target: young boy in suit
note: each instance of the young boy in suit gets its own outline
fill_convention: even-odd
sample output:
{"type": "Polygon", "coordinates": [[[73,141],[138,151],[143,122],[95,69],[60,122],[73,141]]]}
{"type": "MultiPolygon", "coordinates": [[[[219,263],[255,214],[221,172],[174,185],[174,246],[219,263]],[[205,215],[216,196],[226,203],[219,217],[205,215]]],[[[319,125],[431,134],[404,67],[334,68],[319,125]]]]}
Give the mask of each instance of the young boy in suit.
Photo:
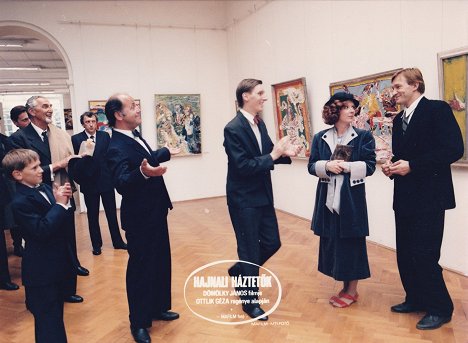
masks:
{"type": "Polygon", "coordinates": [[[25,248],[22,263],[22,280],[25,287],[26,305],[29,311],[34,315],[35,323],[35,339],[36,343],[45,342],[63,343],[67,341],[63,318],[64,294],[64,285],[67,279],[73,276],[73,265],[67,250],[66,223],[73,214],[69,201],[72,194],[70,183],[66,183],[62,186],[58,187],[54,185],[54,189],[42,183],[42,171],[38,154],[34,151],[27,149],[17,149],[9,152],[3,160],[2,164],[7,176],[13,178],[17,184],[17,190],[12,203],[12,209],[16,220],[24,230],[25,248]]]}

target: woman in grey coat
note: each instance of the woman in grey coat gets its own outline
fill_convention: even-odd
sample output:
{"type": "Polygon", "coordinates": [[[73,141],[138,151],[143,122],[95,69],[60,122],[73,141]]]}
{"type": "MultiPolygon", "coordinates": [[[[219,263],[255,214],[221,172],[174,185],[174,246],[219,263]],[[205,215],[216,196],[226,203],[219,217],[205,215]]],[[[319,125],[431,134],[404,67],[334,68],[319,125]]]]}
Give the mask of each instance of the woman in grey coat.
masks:
{"type": "Polygon", "coordinates": [[[343,281],[343,288],[337,295],[330,298],[330,303],[336,307],[347,307],[358,300],[357,286],[358,280],[370,277],[366,246],[366,237],[369,233],[365,192],[365,178],[373,174],[375,170],[375,142],[371,132],[352,127],[359,103],[350,93],[338,92],[329,99],[323,109],[322,116],[325,123],[334,126],[316,134],[313,140],[312,149],[308,165],[309,173],[319,178],[312,221],[312,229],[320,238],[318,270],[338,281],[343,281]]]}

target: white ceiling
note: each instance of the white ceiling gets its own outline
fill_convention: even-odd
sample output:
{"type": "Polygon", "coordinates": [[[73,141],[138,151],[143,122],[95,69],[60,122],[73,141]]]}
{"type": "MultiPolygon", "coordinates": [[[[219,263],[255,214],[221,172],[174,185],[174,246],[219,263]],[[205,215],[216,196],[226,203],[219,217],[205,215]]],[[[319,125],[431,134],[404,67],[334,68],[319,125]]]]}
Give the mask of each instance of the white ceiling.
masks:
{"type": "Polygon", "coordinates": [[[56,90],[63,93],[67,88],[68,71],[65,64],[53,46],[50,45],[46,42],[32,36],[15,34],[7,35],[0,35],[0,44],[11,43],[22,43],[24,47],[0,47],[0,68],[11,67],[39,67],[41,70],[29,71],[10,71],[0,70],[0,92],[13,92],[33,90],[56,90]],[[27,83],[50,83],[50,85],[36,86],[12,86],[8,84],[24,84],[27,83]]]}

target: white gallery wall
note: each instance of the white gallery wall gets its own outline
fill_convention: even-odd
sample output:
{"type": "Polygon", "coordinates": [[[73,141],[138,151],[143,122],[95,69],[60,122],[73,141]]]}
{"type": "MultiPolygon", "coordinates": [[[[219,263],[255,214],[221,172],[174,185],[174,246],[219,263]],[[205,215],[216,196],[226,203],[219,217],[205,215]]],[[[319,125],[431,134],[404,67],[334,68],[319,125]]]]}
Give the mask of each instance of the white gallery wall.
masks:
{"type": "MultiPolygon", "coordinates": [[[[229,82],[232,95],[239,80],[249,77],[262,79],[270,96],[270,85],[301,77],[306,78],[313,134],[326,128],[321,118],[321,108],[329,97],[329,83],[404,67],[418,66],[425,77],[427,98],[438,98],[437,52],[468,46],[468,1],[273,1],[241,22],[231,26],[228,31],[229,82]]],[[[447,212],[441,264],[468,276],[468,169],[453,169],[457,201],[457,208],[447,212]]],[[[313,209],[317,179],[307,173],[307,160],[294,160],[292,166],[278,166],[274,172],[275,207],[304,218],[311,218],[313,209]]],[[[370,225],[370,240],[389,247],[395,247],[394,219],[392,208],[393,184],[377,169],[375,174],[367,179],[366,186],[370,225]]],[[[270,135],[275,135],[271,97],[264,114],[270,135]]]]}
{"type": "MultiPolygon", "coordinates": [[[[141,100],[143,121],[142,130],[150,145],[155,146],[154,94],[201,93],[203,156],[172,158],[165,179],[173,201],[225,195],[226,159],[223,147],[223,127],[234,115],[235,87],[242,78],[253,77],[262,79],[268,92],[270,84],[306,76],[313,133],[326,128],[321,119],[321,107],[329,96],[328,84],[334,82],[407,66],[419,66],[425,77],[428,98],[438,98],[437,53],[468,45],[468,1],[201,1],[0,1],[0,22],[19,22],[36,27],[52,36],[60,45],[68,57],[71,68],[71,106],[73,110],[75,132],[81,131],[77,115],[88,109],[88,100],[105,99],[115,92],[124,91],[141,100]]],[[[441,263],[446,267],[468,274],[468,169],[453,169],[458,207],[454,210],[448,211],[441,263]]],[[[306,172],[307,161],[295,159],[292,166],[278,166],[273,173],[275,199],[277,208],[307,219],[311,218],[317,180],[306,172]]],[[[394,224],[391,206],[393,185],[378,171],[366,181],[371,233],[370,240],[394,248],[394,224]]],[[[265,118],[271,137],[275,135],[271,98],[265,108],[265,118]]]]}

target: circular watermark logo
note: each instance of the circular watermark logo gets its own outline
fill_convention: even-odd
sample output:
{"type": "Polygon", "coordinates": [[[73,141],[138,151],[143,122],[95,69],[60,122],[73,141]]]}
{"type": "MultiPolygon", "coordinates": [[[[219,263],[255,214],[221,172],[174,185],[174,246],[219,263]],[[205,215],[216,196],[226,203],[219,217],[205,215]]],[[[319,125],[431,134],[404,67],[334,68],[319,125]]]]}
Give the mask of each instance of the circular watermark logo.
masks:
{"type": "Polygon", "coordinates": [[[242,311],[242,306],[256,306],[260,305],[266,313],[260,317],[267,316],[274,312],[280,303],[282,294],[281,284],[277,276],[269,269],[247,261],[237,260],[221,260],[206,264],[196,269],[187,277],[184,287],[184,298],[187,306],[196,316],[213,323],[229,325],[235,325],[251,323],[259,318],[251,318],[242,311]],[[259,272],[257,276],[229,275],[228,270],[235,263],[239,268],[242,263],[249,267],[257,267],[259,272]]]}

